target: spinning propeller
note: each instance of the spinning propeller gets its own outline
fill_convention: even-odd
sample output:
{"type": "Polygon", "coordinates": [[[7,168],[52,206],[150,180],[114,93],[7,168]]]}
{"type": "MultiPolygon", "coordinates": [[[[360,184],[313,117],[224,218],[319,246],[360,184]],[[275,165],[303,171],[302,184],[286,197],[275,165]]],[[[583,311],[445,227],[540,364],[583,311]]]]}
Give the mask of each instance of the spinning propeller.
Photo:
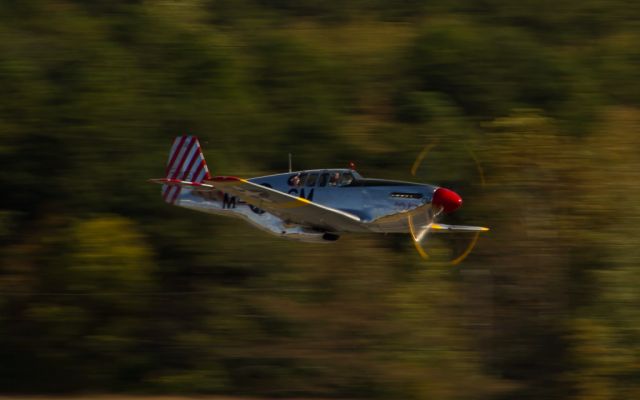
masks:
{"type": "MultiPolygon", "coordinates": [[[[482,227],[442,224],[438,222],[442,215],[452,213],[461,207],[463,202],[461,197],[455,191],[440,186],[434,193],[431,204],[424,213],[414,214],[408,214],[408,223],[410,232],[417,251],[423,259],[428,259],[429,257],[424,245],[430,233],[435,232],[460,233],[474,233],[473,239],[470,241],[465,250],[452,259],[443,263],[445,265],[450,265],[455,266],[465,259],[471,252],[475,246],[479,238],[480,233],[490,229],[482,227]]],[[[417,157],[411,169],[411,174],[415,176],[420,166],[429,152],[437,145],[437,141],[431,144],[426,146],[417,157]]],[[[480,182],[483,188],[485,183],[483,170],[478,160],[470,149],[466,149],[476,166],[480,178],[480,182]]]]}

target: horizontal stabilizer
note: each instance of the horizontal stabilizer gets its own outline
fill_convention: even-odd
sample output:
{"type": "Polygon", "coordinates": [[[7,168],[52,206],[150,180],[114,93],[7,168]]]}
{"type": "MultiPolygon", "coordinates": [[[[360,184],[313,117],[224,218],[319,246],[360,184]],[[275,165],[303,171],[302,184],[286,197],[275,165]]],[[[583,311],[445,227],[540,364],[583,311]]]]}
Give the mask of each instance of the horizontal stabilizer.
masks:
{"type": "Polygon", "coordinates": [[[489,231],[489,228],[485,227],[474,226],[456,225],[450,225],[437,223],[433,223],[428,226],[432,231],[438,232],[482,232],[489,231]]]}
{"type": "Polygon", "coordinates": [[[159,179],[150,179],[147,181],[154,183],[171,186],[175,186],[202,191],[212,191],[217,190],[213,185],[202,183],[188,181],[184,181],[176,179],[161,178],[159,179]]]}

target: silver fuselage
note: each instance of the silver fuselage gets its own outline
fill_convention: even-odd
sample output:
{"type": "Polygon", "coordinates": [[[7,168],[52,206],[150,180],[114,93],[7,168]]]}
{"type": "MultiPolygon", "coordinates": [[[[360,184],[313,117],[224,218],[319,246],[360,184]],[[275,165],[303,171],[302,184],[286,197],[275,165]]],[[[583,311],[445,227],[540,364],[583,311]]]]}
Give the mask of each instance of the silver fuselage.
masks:
{"type": "MultiPolygon", "coordinates": [[[[331,233],[336,235],[348,232],[378,232],[401,233],[409,232],[407,217],[420,207],[431,203],[436,186],[406,182],[363,178],[355,171],[344,169],[321,169],[278,174],[252,178],[247,180],[298,197],[303,197],[315,203],[352,214],[360,218],[362,224],[339,229],[331,233]],[[325,178],[335,173],[350,173],[354,178],[350,183],[342,185],[332,184],[325,178]],[[302,185],[292,184],[292,177],[301,176],[315,176],[315,181],[308,180],[302,185]]],[[[311,226],[303,226],[290,223],[274,215],[259,209],[235,197],[220,191],[206,192],[187,189],[181,192],[174,205],[213,214],[240,217],[264,231],[283,237],[306,241],[320,242],[325,241],[325,232],[311,226]]]]}

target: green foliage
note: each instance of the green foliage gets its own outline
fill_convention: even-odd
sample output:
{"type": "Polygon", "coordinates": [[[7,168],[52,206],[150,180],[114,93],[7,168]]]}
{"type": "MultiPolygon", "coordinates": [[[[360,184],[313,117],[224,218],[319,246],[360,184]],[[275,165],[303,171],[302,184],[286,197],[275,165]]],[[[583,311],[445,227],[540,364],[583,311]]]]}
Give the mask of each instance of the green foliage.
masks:
{"type": "Polygon", "coordinates": [[[514,108],[525,107],[536,107],[556,115],[571,104],[579,93],[573,91],[575,71],[580,69],[555,49],[546,47],[536,42],[523,31],[509,28],[489,28],[466,23],[428,24],[426,30],[418,36],[407,60],[407,70],[411,85],[424,90],[440,92],[450,98],[469,115],[478,116],[484,119],[504,115],[514,108]]]}
{"type": "Polygon", "coordinates": [[[360,0],[338,4],[319,1],[258,0],[118,1],[29,0],[0,2],[0,179],[0,391],[27,393],[116,392],[413,399],[638,398],[639,390],[640,303],[637,274],[639,130],[638,5],[625,0],[601,1],[507,2],[502,0],[437,2],[360,0]],[[275,239],[242,223],[167,206],[146,179],[161,176],[172,136],[186,133],[199,135],[212,173],[250,176],[285,170],[287,152],[294,152],[294,168],[346,165],[353,158],[363,175],[407,179],[417,153],[432,144],[414,179],[450,186],[465,197],[465,208],[449,218],[454,222],[489,225],[493,231],[481,238],[476,251],[456,269],[442,269],[436,261],[450,256],[457,243],[435,237],[429,250],[434,262],[423,264],[406,237],[348,235],[332,246],[293,243],[275,239]]]}

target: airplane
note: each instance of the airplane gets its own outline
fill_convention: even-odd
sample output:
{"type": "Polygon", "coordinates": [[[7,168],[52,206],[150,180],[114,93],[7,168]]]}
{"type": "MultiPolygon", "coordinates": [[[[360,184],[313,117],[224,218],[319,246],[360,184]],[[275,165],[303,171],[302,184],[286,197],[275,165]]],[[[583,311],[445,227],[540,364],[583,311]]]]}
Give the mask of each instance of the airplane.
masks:
{"type": "Polygon", "coordinates": [[[245,179],[233,176],[211,176],[198,139],[194,136],[177,136],[174,141],[169,154],[164,178],[148,180],[162,185],[162,197],[168,204],[207,213],[241,218],[260,229],[276,236],[307,242],[324,243],[336,241],[345,233],[410,233],[421,257],[428,257],[420,247],[429,232],[469,232],[478,234],[489,229],[485,227],[459,225],[448,225],[436,222],[439,216],[453,212],[462,206],[462,198],[450,189],[428,184],[367,178],[360,175],[352,164],[349,168],[328,168],[297,171],[282,173],[245,179]]]}

